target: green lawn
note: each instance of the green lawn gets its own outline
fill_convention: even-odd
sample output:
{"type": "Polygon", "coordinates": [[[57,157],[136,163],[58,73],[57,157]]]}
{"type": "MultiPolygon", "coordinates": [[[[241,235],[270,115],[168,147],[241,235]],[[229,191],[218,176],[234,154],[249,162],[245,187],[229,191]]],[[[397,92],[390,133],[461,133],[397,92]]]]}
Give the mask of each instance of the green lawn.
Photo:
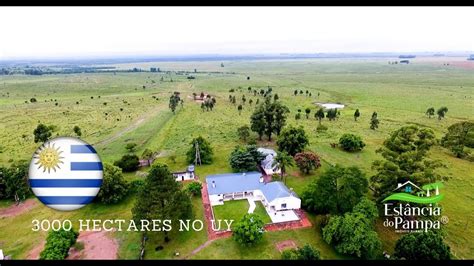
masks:
{"type": "MultiPolygon", "coordinates": [[[[215,220],[233,220],[234,224],[242,219],[245,214],[247,214],[250,206],[249,205],[248,200],[235,200],[225,201],[223,205],[217,205],[213,207],[214,216],[215,220]]],[[[255,201],[256,207],[253,213],[261,217],[262,221],[266,224],[272,222],[266,211],[264,207],[260,201],[255,201]]]]}
{"type": "Polygon", "coordinates": [[[243,200],[233,200],[225,201],[223,205],[219,205],[213,206],[214,219],[217,220],[233,220],[234,224],[242,219],[245,214],[247,214],[249,208],[249,204],[247,200],[243,200]]]}

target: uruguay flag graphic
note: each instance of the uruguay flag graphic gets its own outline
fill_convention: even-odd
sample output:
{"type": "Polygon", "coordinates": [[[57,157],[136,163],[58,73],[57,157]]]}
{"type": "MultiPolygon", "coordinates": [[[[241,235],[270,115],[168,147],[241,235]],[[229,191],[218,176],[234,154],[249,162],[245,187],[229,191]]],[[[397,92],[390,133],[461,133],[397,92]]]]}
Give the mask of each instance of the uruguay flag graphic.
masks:
{"type": "Polygon", "coordinates": [[[79,139],[70,137],[58,137],[44,143],[34,154],[29,167],[29,182],[33,192],[38,198],[43,203],[49,207],[57,210],[68,211],[79,209],[92,201],[98,193],[102,184],[103,174],[103,165],[95,149],[90,145],[79,139]]]}

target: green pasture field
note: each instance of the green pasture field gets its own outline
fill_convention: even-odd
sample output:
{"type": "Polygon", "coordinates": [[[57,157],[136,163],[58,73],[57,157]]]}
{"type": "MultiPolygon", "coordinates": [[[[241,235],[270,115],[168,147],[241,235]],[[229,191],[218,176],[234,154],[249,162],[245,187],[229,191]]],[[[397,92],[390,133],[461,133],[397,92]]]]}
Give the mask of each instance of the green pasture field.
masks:
{"type": "MultiPolygon", "coordinates": [[[[188,164],[185,155],[193,138],[200,135],[209,140],[214,149],[213,164],[196,167],[196,173],[202,182],[207,175],[230,172],[229,155],[236,145],[245,145],[238,139],[236,128],[248,124],[257,99],[263,100],[262,96],[254,96],[247,88],[260,90],[270,86],[284,104],[290,108],[288,124],[302,126],[308,134],[310,142],[309,149],[322,157],[322,167],[307,175],[302,175],[296,167],[288,169],[287,185],[299,194],[330,165],[359,166],[370,178],[372,161],[382,158],[375,151],[392,132],[405,125],[411,124],[432,128],[439,139],[446,132],[448,126],[456,122],[474,119],[474,74],[471,70],[413,60],[411,65],[388,65],[386,60],[315,59],[310,60],[227,61],[220,68],[220,62],[160,62],[116,65],[120,68],[139,67],[160,67],[162,71],[197,70],[194,80],[174,73],[119,73],[30,76],[0,76],[0,164],[5,165],[20,159],[29,160],[38,145],[33,142],[33,130],[39,122],[56,126],[55,135],[71,135],[75,124],[82,128],[82,139],[95,145],[103,161],[111,163],[125,153],[125,143],[134,142],[138,144],[137,155],[147,148],[160,153],[158,162],[169,164],[170,170],[183,170],[188,164]],[[323,119],[322,124],[328,127],[327,132],[316,132],[318,121],[313,117],[317,109],[315,102],[334,102],[346,105],[337,121],[323,119]],[[359,134],[367,145],[362,152],[350,153],[329,146],[345,132],[359,134]],[[199,104],[192,99],[192,93],[208,93],[216,98],[217,104],[212,112],[203,112],[199,104]],[[174,115],[168,108],[168,98],[175,91],[179,91],[184,102],[183,108],[179,105],[174,115]],[[425,116],[426,108],[446,106],[449,110],[444,120],[425,116]],[[369,121],[373,111],[378,113],[380,124],[377,130],[369,129],[369,121]],[[247,100],[240,115],[236,109],[243,94],[247,100]],[[292,95],[295,89],[312,92],[312,96],[292,95]],[[235,95],[238,102],[235,106],[228,101],[229,95],[235,95]],[[353,114],[357,107],[362,116],[354,122],[353,114]],[[293,119],[298,109],[302,109],[302,120],[293,119]],[[303,113],[306,107],[312,108],[308,120],[303,113]],[[37,103],[24,103],[33,97],[37,98],[37,103]],[[252,107],[248,102],[253,99],[252,107]]],[[[456,158],[446,149],[436,146],[429,153],[430,158],[443,160],[448,167],[439,171],[452,176],[441,192],[446,196],[441,202],[443,212],[450,220],[445,226],[446,240],[456,258],[474,258],[474,252],[474,213],[472,209],[474,202],[474,174],[472,162],[456,158]]],[[[43,240],[46,234],[31,232],[31,220],[45,218],[66,218],[77,219],[81,217],[130,218],[133,196],[123,202],[111,207],[95,203],[72,213],[55,212],[40,204],[28,212],[12,217],[0,218],[0,248],[15,258],[25,258],[30,250],[43,240]]],[[[298,245],[311,244],[320,250],[323,258],[344,258],[322,240],[318,222],[321,217],[310,215],[313,228],[266,233],[262,242],[255,248],[250,249],[239,246],[230,238],[216,240],[188,258],[234,258],[279,259],[280,255],[274,243],[293,239],[298,245]]],[[[207,241],[206,231],[177,234],[169,243],[163,244],[160,237],[151,236],[145,258],[183,258],[207,241]],[[154,251],[157,245],[164,245],[164,250],[154,251]]],[[[140,238],[136,233],[116,232],[115,236],[120,242],[119,258],[136,258],[139,252],[140,238]]],[[[385,251],[392,252],[399,235],[384,227],[380,218],[376,226],[385,251]]],[[[193,198],[195,217],[203,217],[203,208],[199,198],[193,198]]],[[[276,147],[275,138],[271,142],[265,139],[257,143],[261,146],[276,147]]],[[[133,173],[125,176],[130,180],[140,178],[133,173]]],[[[1,202],[0,210],[9,204],[1,202]]]]}

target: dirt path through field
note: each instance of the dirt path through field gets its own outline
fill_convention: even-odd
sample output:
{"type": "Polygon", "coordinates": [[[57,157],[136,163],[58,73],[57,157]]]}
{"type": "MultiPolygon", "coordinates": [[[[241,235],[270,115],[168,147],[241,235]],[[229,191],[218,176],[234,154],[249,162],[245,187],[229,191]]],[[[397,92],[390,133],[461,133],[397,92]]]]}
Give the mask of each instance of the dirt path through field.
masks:
{"type": "Polygon", "coordinates": [[[0,209],[0,218],[15,216],[19,215],[31,209],[36,206],[38,202],[36,200],[32,199],[27,199],[26,201],[22,202],[18,205],[15,204],[6,208],[2,209],[0,209]]]}
{"type": "Polygon", "coordinates": [[[135,121],[130,125],[120,130],[111,136],[93,144],[94,146],[101,145],[106,145],[118,139],[123,136],[123,135],[136,129],[137,128],[146,121],[150,119],[158,112],[164,108],[160,106],[142,115],[139,119],[135,121]]]}
{"type": "Polygon", "coordinates": [[[85,247],[81,250],[76,250],[71,247],[70,254],[67,259],[71,260],[84,259],[110,259],[112,260],[117,259],[118,247],[118,243],[116,239],[112,236],[110,232],[104,230],[95,232],[93,231],[81,232],[76,242],[82,242],[85,247]]]}
{"type": "Polygon", "coordinates": [[[43,241],[31,250],[30,251],[27,256],[26,259],[31,260],[38,260],[40,256],[41,251],[43,250],[46,243],[44,240],[43,241]]]}

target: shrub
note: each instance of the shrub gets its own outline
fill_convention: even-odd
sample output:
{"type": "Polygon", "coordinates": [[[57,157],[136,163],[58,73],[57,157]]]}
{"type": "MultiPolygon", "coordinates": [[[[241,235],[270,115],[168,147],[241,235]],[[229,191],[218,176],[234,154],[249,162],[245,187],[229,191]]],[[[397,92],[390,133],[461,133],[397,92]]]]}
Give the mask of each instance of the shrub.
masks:
{"type": "Polygon", "coordinates": [[[318,125],[316,129],[318,132],[327,131],[328,129],[328,127],[324,125],[320,124],[321,125],[318,125]]]}
{"type": "Polygon", "coordinates": [[[40,254],[40,260],[61,260],[67,257],[69,249],[76,241],[78,234],[72,230],[68,231],[64,230],[63,228],[58,231],[51,231],[48,233],[47,240],[44,250],[40,254]]]}
{"type": "Polygon", "coordinates": [[[119,160],[114,162],[114,165],[119,167],[121,168],[123,172],[131,172],[136,171],[139,167],[139,159],[137,155],[132,154],[129,154],[122,156],[123,157],[119,160]]]}
{"type": "Polygon", "coordinates": [[[186,191],[192,195],[195,196],[200,196],[201,194],[202,184],[198,182],[192,182],[186,187],[186,191]]]}
{"type": "Polygon", "coordinates": [[[343,134],[339,140],[339,144],[340,144],[342,149],[348,151],[359,151],[363,149],[365,145],[360,136],[354,135],[355,134],[345,133],[347,134],[343,134]]]}

